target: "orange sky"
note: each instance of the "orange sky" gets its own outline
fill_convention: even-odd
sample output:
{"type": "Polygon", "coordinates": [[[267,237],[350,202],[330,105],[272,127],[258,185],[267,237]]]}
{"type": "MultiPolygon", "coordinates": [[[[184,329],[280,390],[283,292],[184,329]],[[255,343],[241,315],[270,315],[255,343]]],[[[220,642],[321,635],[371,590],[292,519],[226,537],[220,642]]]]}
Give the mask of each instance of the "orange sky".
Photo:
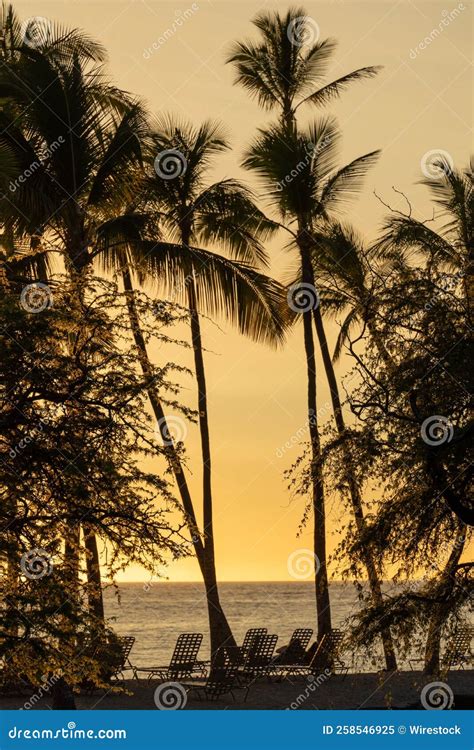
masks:
{"type": "MultiPolygon", "coordinates": [[[[472,44],[472,5],[446,0],[442,2],[363,2],[334,0],[327,2],[306,2],[303,7],[319,26],[321,37],[334,36],[340,43],[329,73],[330,80],[363,65],[384,65],[384,71],[374,80],[354,85],[330,111],[339,117],[344,136],[341,159],[346,161],[378,147],[384,151],[376,167],[371,171],[362,196],[346,215],[363,234],[374,237],[384,210],[373,194],[373,189],[393,206],[402,206],[391,188],[392,184],[409,195],[417,217],[432,215],[424,187],[413,184],[421,178],[420,161],[427,150],[444,149],[460,167],[466,163],[471,148],[472,90],[470,55],[472,44]],[[419,45],[436,27],[444,29],[420,49],[419,45]],[[459,9],[450,21],[446,12],[459,9]]],[[[310,527],[297,539],[296,532],[303,510],[301,501],[291,503],[282,476],[299,453],[296,443],[279,458],[279,449],[305,426],[305,365],[301,329],[294,331],[283,350],[276,352],[247,341],[228,328],[205,325],[204,342],[209,352],[206,356],[213,454],[218,576],[222,580],[288,580],[287,559],[298,548],[312,547],[310,527]]],[[[223,62],[232,41],[253,35],[250,20],[259,9],[287,10],[288,3],[205,0],[176,2],[144,0],[94,2],[33,0],[14,4],[23,19],[38,15],[83,28],[106,45],[110,58],[110,72],[116,84],[143,97],[152,112],[169,111],[197,122],[209,117],[222,120],[228,127],[235,149],[220,159],[214,178],[233,176],[248,180],[248,175],[238,167],[240,156],[258,128],[270,119],[243,90],[232,85],[233,70],[223,62]],[[188,8],[194,10],[179,27],[176,23],[188,8]],[[161,45],[162,34],[173,28],[177,30],[161,45]]],[[[199,491],[198,433],[191,425],[187,441],[192,488],[199,491]]],[[[193,559],[173,564],[167,572],[171,580],[199,580],[199,572],[193,559]]],[[[280,240],[271,245],[272,273],[281,279],[290,262],[280,240]]],[[[341,513],[336,498],[329,498],[329,545],[332,549],[341,513]]],[[[327,386],[321,376],[319,384],[319,408],[329,412],[327,386]]],[[[193,384],[189,380],[182,399],[195,406],[193,384]]],[[[139,569],[130,567],[123,580],[143,578],[139,569]]],[[[158,362],[163,351],[152,352],[158,362]]]]}

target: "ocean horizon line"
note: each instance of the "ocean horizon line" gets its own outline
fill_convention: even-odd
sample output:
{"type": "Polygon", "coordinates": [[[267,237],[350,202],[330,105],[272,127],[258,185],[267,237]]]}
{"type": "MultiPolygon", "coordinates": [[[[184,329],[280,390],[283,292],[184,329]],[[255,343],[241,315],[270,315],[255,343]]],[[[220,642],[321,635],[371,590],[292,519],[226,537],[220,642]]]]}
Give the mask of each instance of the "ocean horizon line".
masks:
{"type": "MultiPolygon", "coordinates": [[[[290,584],[306,584],[314,586],[314,580],[275,579],[249,580],[239,580],[220,580],[218,584],[267,584],[271,583],[290,584]]],[[[131,581],[117,581],[118,584],[141,584],[155,585],[162,584],[199,584],[204,585],[202,580],[195,579],[191,580],[185,580],[175,581],[163,579],[153,580],[140,579],[131,581]]],[[[330,579],[329,583],[367,583],[369,579],[351,579],[347,580],[339,579],[330,579]]],[[[383,579],[381,583],[390,583],[390,581],[383,579]]],[[[421,580],[421,579],[409,579],[415,582],[421,580]]]]}

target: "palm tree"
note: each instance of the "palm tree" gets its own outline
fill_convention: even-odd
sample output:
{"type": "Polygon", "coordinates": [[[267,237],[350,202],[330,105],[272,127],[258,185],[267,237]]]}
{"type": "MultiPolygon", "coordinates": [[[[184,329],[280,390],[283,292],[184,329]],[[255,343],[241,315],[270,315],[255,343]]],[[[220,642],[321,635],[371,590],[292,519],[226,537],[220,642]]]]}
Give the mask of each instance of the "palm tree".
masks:
{"type": "Polygon", "coordinates": [[[45,20],[40,17],[32,17],[23,25],[12,4],[2,1],[0,12],[0,59],[7,63],[18,62],[26,53],[35,59],[35,48],[41,54],[59,60],[66,61],[74,55],[78,55],[81,59],[93,61],[105,60],[105,52],[104,47],[81,30],[67,28],[63,24],[49,21],[45,24],[45,20]],[[35,44],[30,44],[33,39],[35,44]]]}
{"type": "Polygon", "coordinates": [[[471,317],[474,300],[474,168],[473,162],[463,171],[455,169],[441,156],[430,166],[434,176],[425,178],[422,182],[430,191],[435,204],[441,208],[440,216],[436,217],[444,222],[439,232],[430,227],[427,221],[422,222],[412,217],[410,208],[409,214],[403,215],[397,212],[387,218],[384,225],[382,234],[375,247],[386,256],[408,257],[413,253],[421,254],[431,265],[435,263],[462,274],[468,313],[471,317]]]}
{"type": "MultiPolygon", "coordinates": [[[[111,218],[119,218],[125,204],[131,199],[134,189],[131,169],[140,156],[140,137],[145,127],[145,118],[141,107],[105,81],[100,70],[104,55],[102,48],[77,32],[68,32],[61,28],[51,31],[43,46],[33,48],[24,45],[19,37],[19,21],[10,9],[7,15],[2,46],[5,63],[0,68],[0,96],[7,101],[0,113],[2,144],[16,162],[18,178],[1,202],[1,216],[6,237],[13,237],[22,248],[27,244],[35,251],[35,260],[23,254],[23,263],[36,263],[38,258],[58,253],[64,258],[67,270],[77,282],[77,293],[81,294],[81,279],[88,270],[97,251],[97,240],[109,231],[111,218]]],[[[89,605],[92,613],[102,622],[104,617],[97,541],[85,518],[83,526],[89,581],[89,605]]],[[[65,555],[79,567],[80,528],[73,528],[66,542],[65,555]]]]}
{"type": "Polygon", "coordinates": [[[278,110],[282,122],[292,129],[295,125],[296,112],[304,105],[322,106],[336,98],[353,82],[373,77],[381,68],[372,66],[363,67],[321,86],[336,45],[333,39],[313,40],[317,34],[314,21],[302,7],[293,7],[283,16],[276,12],[265,11],[258,14],[252,22],[262,35],[259,43],[248,41],[235,43],[226,61],[235,65],[237,72],[236,82],[244,86],[265,110],[278,110]]]}
{"type": "MultiPolygon", "coordinates": [[[[379,277],[370,273],[368,261],[370,250],[365,251],[362,242],[353,229],[337,222],[325,223],[323,231],[314,233],[313,266],[323,304],[313,311],[323,362],[331,396],[336,426],[339,436],[348,437],[334,365],[340,356],[342,348],[354,326],[363,323],[367,326],[381,357],[389,371],[394,364],[385,346],[376,322],[379,285],[379,277]],[[349,309],[340,327],[333,358],[331,359],[321,312],[329,315],[349,309]]],[[[342,443],[345,460],[344,469],[359,538],[365,538],[367,529],[363,511],[363,504],[359,486],[355,477],[353,458],[346,441],[342,443]]],[[[375,606],[380,608],[383,600],[379,578],[373,555],[369,547],[364,547],[363,554],[372,599],[375,606]]],[[[387,670],[397,669],[395,652],[390,630],[386,627],[381,633],[387,670]]]]}
{"type": "MultiPolygon", "coordinates": [[[[327,343],[317,295],[314,259],[318,235],[339,206],[356,193],[367,170],[377,158],[378,152],[373,152],[360,157],[342,168],[335,169],[340,133],[334,120],[327,118],[318,123],[314,123],[305,131],[288,130],[284,125],[262,130],[250,150],[244,162],[246,167],[255,171],[263,181],[269,201],[278,212],[283,224],[292,236],[292,245],[298,249],[299,259],[296,276],[301,281],[289,290],[309,294],[309,302],[301,306],[303,320],[308,382],[308,416],[312,453],[313,512],[315,521],[315,553],[320,563],[316,576],[316,594],[319,635],[326,633],[331,626],[325,551],[325,528],[324,491],[320,442],[317,420],[315,364],[312,319],[314,320],[330,389],[337,430],[346,443],[347,435],[337,383],[327,343]]],[[[353,469],[349,450],[346,446],[347,460],[343,471],[349,488],[358,532],[362,534],[365,528],[362,501],[353,469]]],[[[372,593],[377,600],[381,601],[380,585],[372,556],[368,550],[365,561],[372,593]]],[[[395,657],[390,634],[384,634],[384,644],[387,668],[395,668],[395,657]]],[[[298,310],[297,299],[293,309],[298,310]]]]}
{"type": "MultiPolygon", "coordinates": [[[[156,216],[137,212],[133,207],[143,186],[142,145],[148,134],[146,117],[139,104],[104,80],[99,62],[103,61],[103,52],[86,39],[80,45],[81,33],[60,31],[57,41],[51,32],[42,46],[33,49],[18,40],[18,23],[13,19],[10,24],[14,51],[0,72],[0,94],[10,102],[1,113],[5,145],[14,155],[19,173],[28,173],[28,179],[22,179],[4,206],[5,225],[8,232],[51,254],[57,252],[63,256],[68,270],[78,282],[91,266],[94,258],[103,253],[106,261],[114,256],[126,273],[132,252],[154,249],[148,260],[164,279],[176,275],[178,264],[186,277],[199,272],[196,288],[199,303],[209,311],[221,309],[244,330],[263,340],[271,335],[266,329],[269,319],[276,320],[280,288],[245,262],[238,263],[196,250],[184,257],[181,245],[168,244],[165,255],[150,237],[159,238],[156,216]]],[[[94,534],[84,527],[89,575],[92,579],[90,602],[98,615],[102,615],[99,558],[94,534]]],[[[204,560],[193,517],[193,506],[178,453],[171,444],[168,449],[185,510],[191,523],[197,554],[204,560]]],[[[226,197],[239,211],[249,208],[250,196],[228,181],[226,197]]],[[[161,404],[154,393],[153,379],[149,376],[149,392],[163,435],[169,435],[161,404]]],[[[66,553],[72,559],[79,554],[79,528],[71,531],[66,553]]],[[[133,323],[133,298],[128,294],[129,308],[136,344],[141,345],[140,332],[133,323]]],[[[221,205],[221,223],[216,231],[222,239],[225,233],[226,211],[221,205]]],[[[243,253],[253,245],[242,229],[240,247],[243,253]]],[[[209,545],[205,563],[212,573],[212,554],[209,545]]],[[[142,353],[140,360],[145,371],[150,365],[142,353]]],[[[237,234],[228,241],[235,249],[238,245],[237,234]]],[[[249,215],[247,233],[256,228],[249,215]]],[[[212,217],[209,209],[208,231],[212,234],[212,217]]],[[[262,223],[260,232],[270,231],[271,225],[267,221],[267,230],[262,223]]],[[[224,188],[213,200],[223,200],[224,188]]],[[[257,256],[261,249],[257,242],[254,247],[257,256]]],[[[209,589],[214,594],[218,591],[211,583],[209,589]]],[[[227,231],[234,231],[227,221],[227,231]]],[[[209,192],[209,208],[213,197],[209,192]]]]}
{"type": "MultiPolygon", "coordinates": [[[[351,82],[372,77],[381,69],[373,66],[361,68],[325,85],[320,86],[335,46],[334,40],[313,41],[314,22],[302,8],[291,8],[283,18],[277,13],[260,13],[253,22],[262,35],[260,43],[236,43],[228,59],[237,67],[237,82],[243,85],[267,110],[278,109],[284,132],[276,136],[286,138],[286,132],[297,133],[296,112],[304,104],[320,106],[339,96],[351,82]]],[[[314,380],[316,375],[310,316],[310,311],[303,314],[307,360],[309,424],[313,455],[313,474],[320,461],[319,435],[315,420],[316,384],[312,385],[310,379],[314,380]]],[[[319,305],[312,310],[331,396],[336,425],[341,437],[346,435],[338,387],[328,347],[319,305]]],[[[308,208],[304,204],[285,207],[284,188],[292,171],[288,168],[270,188],[272,198],[284,211],[297,216],[300,209],[304,215],[308,208]],[[275,195],[275,183],[282,196],[275,195]]],[[[358,530],[362,531],[365,525],[360,494],[348,461],[346,466],[348,483],[358,530]]],[[[324,534],[324,516],[320,514],[319,536],[315,531],[315,542],[324,560],[318,575],[326,576],[320,587],[323,592],[327,587],[324,534]]],[[[318,144],[312,143],[303,148],[302,160],[295,161],[297,178],[290,180],[290,184],[298,184],[299,170],[310,164],[318,144]]],[[[381,600],[380,584],[372,558],[368,551],[367,555],[368,575],[373,595],[377,601],[381,600]]],[[[396,667],[393,643],[389,633],[384,632],[383,639],[387,668],[392,669],[396,667]]],[[[340,175],[334,174],[336,191],[331,193],[331,179],[323,201],[330,204],[339,199],[337,193],[345,179],[343,170],[340,175]]],[[[323,488],[322,478],[313,481],[313,505],[323,488]]],[[[303,263],[301,269],[301,283],[312,285],[309,259],[303,278],[303,263]]],[[[320,593],[317,609],[329,611],[329,597],[320,593]]],[[[357,179],[358,159],[348,172],[349,180],[346,188],[351,189],[351,180],[357,179]]],[[[320,152],[331,146],[333,134],[329,133],[319,143],[320,152]]],[[[314,206],[315,213],[326,219],[326,205],[314,206]]],[[[306,255],[314,255],[314,243],[309,240],[306,255]]],[[[331,623],[329,616],[322,625],[325,633],[331,623]]],[[[281,148],[278,159],[286,160],[281,148]]],[[[318,601],[318,585],[316,581],[316,595],[318,601]]]]}
{"type": "MultiPolygon", "coordinates": [[[[221,605],[217,584],[213,518],[212,464],[207,391],[200,314],[218,315],[237,325],[238,329],[255,340],[275,344],[283,338],[283,326],[280,313],[283,288],[255,269],[268,263],[262,241],[278,228],[257,209],[249,190],[236,180],[227,179],[209,184],[206,178],[214,156],[230,147],[220,125],[207,121],[198,128],[165,117],[158,121],[153,140],[158,160],[156,172],[145,182],[144,191],[148,208],[157,212],[167,240],[143,243],[140,254],[136,249],[134,256],[138,274],[145,273],[156,282],[164,295],[169,294],[186,305],[190,312],[190,326],[198,394],[197,402],[203,473],[202,481],[203,519],[202,534],[197,534],[196,514],[187,489],[181,492],[184,507],[189,519],[197,557],[204,580],[208,604],[212,653],[222,645],[234,641],[221,605]],[[162,171],[168,158],[177,159],[174,165],[176,172],[171,179],[162,171]],[[210,245],[219,247],[227,254],[222,256],[205,248],[210,245]]],[[[141,353],[144,372],[148,368],[145,342],[141,340],[136,320],[136,342],[141,353]]],[[[183,480],[182,467],[174,455],[171,463],[177,479],[183,480]]],[[[166,438],[166,425],[163,412],[155,405],[155,414],[166,438]]],[[[124,274],[124,285],[130,295],[132,289],[130,274],[127,268],[124,274]]],[[[113,266],[118,260],[112,256],[110,260],[113,266]]],[[[106,253],[103,261],[110,261],[106,253]]]]}

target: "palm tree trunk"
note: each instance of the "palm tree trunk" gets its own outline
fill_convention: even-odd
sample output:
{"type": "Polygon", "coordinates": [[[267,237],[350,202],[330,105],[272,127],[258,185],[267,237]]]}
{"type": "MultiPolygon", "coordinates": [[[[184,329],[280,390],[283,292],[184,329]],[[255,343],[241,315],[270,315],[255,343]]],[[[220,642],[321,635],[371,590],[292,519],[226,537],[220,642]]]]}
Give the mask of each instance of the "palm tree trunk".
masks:
{"type": "MultiPolygon", "coordinates": [[[[92,617],[100,620],[101,627],[105,629],[105,619],[99,554],[97,540],[93,531],[84,524],[83,529],[84,541],[86,549],[86,565],[89,595],[89,612],[92,617]]],[[[74,272],[79,283],[76,289],[80,299],[83,295],[82,282],[90,267],[91,261],[87,249],[83,242],[79,241],[66,248],[74,272]]],[[[82,232],[78,230],[78,235],[82,237],[82,232]]],[[[80,528],[77,535],[80,540],[80,528]]],[[[79,557],[79,547],[76,553],[79,557]]],[[[66,539],[66,548],[68,543],[66,539]]]]}
{"type": "Polygon", "coordinates": [[[78,610],[79,606],[80,588],[80,525],[78,524],[68,530],[65,540],[64,553],[64,560],[65,578],[70,588],[69,599],[73,607],[78,610]]]}
{"type": "Polygon", "coordinates": [[[86,551],[86,566],[88,582],[89,613],[96,619],[99,628],[105,627],[105,617],[102,590],[101,580],[100,561],[97,544],[97,538],[90,528],[85,525],[83,526],[84,536],[84,543],[86,551]]]}
{"type": "Polygon", "coordinates": [[[191,315],[191,331],[196,377],[198,389],[198,415],[201,443],[203,474],[203,516],[204,558],[206,573],[205,580],[209,614],[211,641],[211,650],[214,655],[218,648],[224,645],[235,646],[235,641],[219,601],[215,560],[215,554],[211,470],[211,456],[208,411],[206,382],[199,315],[197,308],[195,284],[194,279],[187,285],[188,295],[188,303],[191,315]],[[215,612],[219,612],[219,616],[216,620],[215,612]]]}
{"type": "Polygon", "coordinates": [[[425,647],[425,658],[423,671],[425,675],[436,676],[440,674],[440,662],[441,640],[442,627],[451,610],[449,595],[454,583],[454,574],[463,551],[466,537],[466,528],[463,523],[460,527],[450,556],[443,571],[439,585],[436,592],[436,598],[446,598],[446,601],[437,603],[434,608],[429,624],[425,647]]]}
{"type": "MultiPolygon", "coordinates": [[[[360,538],[364,537],[366,530],[366,525],[363,512],[362,500],[355,476],[351,453],[345,441],[346,433],[346,428],[340,398],[339,390],[328,345],[320,308],[318,307],[313,312],[316,330],[331,396],[333,411],[338,434],[343,438],[344,465],[343,470],[346,475],[346,480],[348,484],[357,531],[360,538]]],[[[364,548],[363,559],[366,568],[373,602],[376,607],[380,607],[383,602],[381,588],[374,560],[370,549],[364,548]]],[[[395,651],[390,629],[387,627],[382,630],[381,635],[387,671],[397,670],[395,651]]]]}
{"type": "MultiPolygon", "coordinates": [[[[327,569],[326,552],[325,504],[321,454],[321,448],[317,417],[316,368],[311,309],[303,313],[304,340],[307,368],[307,389],[308,421],[312,455],[311,464],[312,498],[314,521],[314,551],[316,558],[315,586],[318,632],[318,640],[331,631],[331,615],[327,569]]],[[[303,283],[314,286],[314,276],[309,253],[302,242],[300,248],[303,283]]]]}
{"type": "Polygon", "coordinates": [[[235,644],[226,618],[219,600],[214,564],[200,536],[194,507],[182,464],[177,452],[169,440],[169,433],[164,412],[153,382],[153,374],[147,351],[145,339],[141,330],[138,316],[133,297],[133,287],[129,270],[124,269],[122,275],[133,336],[143,374],[148,382],[147,391],[150,401],[163,441],[167,447],[168,459],[176,480],[192,541],[205,586],[211,637],[211,649],[213,654],[221,643],[235,644]]]}

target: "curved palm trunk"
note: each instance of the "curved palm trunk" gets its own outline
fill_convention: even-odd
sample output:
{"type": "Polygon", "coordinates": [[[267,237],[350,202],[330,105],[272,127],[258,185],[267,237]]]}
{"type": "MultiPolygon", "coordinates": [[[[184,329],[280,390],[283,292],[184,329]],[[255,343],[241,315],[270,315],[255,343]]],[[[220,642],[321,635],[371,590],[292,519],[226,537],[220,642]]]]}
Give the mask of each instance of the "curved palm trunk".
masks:
{"type": "Polygon", "coordinates": [[[436,592],[436,597],[441,598],[446,597],[446,601],[436,604],[429,623],[425,646],[424,665],[424,675],[438,675],[440,672],[440,649],[442,628],[446,620],[450,613],[451,608],[449,600],[449,595],[454,583],[454,574],[462,554],[464,547],[466,536],[466,530],[464,525],[462,525],[456,536],[456,540],[449,558],[443,571],[439,585],[436,592]]]}
{"type": "MultiPolygon", "coordinates": [[[[346,434],[346,428],[340,398],[339,390],[328,346],[320,309],[319,307],[313,311],[316,330],[331,396],[333,411],[337,430],[339,435],[344,438],[346,434]]],[[[356,526],[359,537],[363,537],[366,531],[366,525],[364,517],[362,500],[354,472],[351,453],[344,439],[342,444],[344,455],[344,465],[343,470],[346,474],[356,526]]],[[[373,602],[376,607],[380,607],[383,602],[381,588],[374,560],[370,549],[364,548],[363,559],[366,568],[373,602]]],[[[389,628],[384,628],[381,633],[384,654],[387,671],[397,670],[397,665],[393,640],[389,628]]]]}
{"type": "Polygon", "coordinates": [[[203,520],[205,583],[209,614],[211,642],[211,650],[213,654],[223,645],[236,646],[235,641],[219,601],[215,560],[211,471],[211,457],[206,383],[200,323],[196,299],[195,283],[193,279],[188,285],[188,303],[191,314],[191,331],[196,377],[198,389],[198,414],[201,442],[203,474],[203,520]]]}
{"type": "MultiPolygon", "coordinates": [[[[206,551],[207,543],[204,545],[200,536],[194,507],[182,464],[177,452],[169,440],[169,433],[165,415],[157,393],[153,385],[153,373],[148,356],[145,339],[141,330],[138,316],[133,298],[133,287],[129,271],[125,269],[122,273],[122,278],[126,294],[127,306],[132,330],[140,364],[143,374],[148,382],[147,391],[154,414],[164,443],[167,447],[168,458],[177,484],[195,552],[204,582],[207,600],[211,639],[211,649],[213,654],[225,642],[229,645],[235,644],[231,631],[219,600],[214,562],[213,546],[206,551]],[[208,552],[212,548],[212,558],[208,552]]],[[[203,520],[206,526],[206,516],[203,520]]]]}
{"type": "MultiPolygon", "coordinates": [[[[326,529],[324,488],[321,455],[321,448],[317,417],[316,368],[311,309],[303,313],[304,340],[307,368],[307,388],[308,420],[312,455],[311,464],[312,500],[314,519],[314,550],[317,560],[315,579],[315,587],[318,631],[318,639],[331,631],[331,616],[326,555],[326,529]]],[[[302,282],[314,286],[314,276],[309,251],[299,242],[302,268],[302,282]]]]}

